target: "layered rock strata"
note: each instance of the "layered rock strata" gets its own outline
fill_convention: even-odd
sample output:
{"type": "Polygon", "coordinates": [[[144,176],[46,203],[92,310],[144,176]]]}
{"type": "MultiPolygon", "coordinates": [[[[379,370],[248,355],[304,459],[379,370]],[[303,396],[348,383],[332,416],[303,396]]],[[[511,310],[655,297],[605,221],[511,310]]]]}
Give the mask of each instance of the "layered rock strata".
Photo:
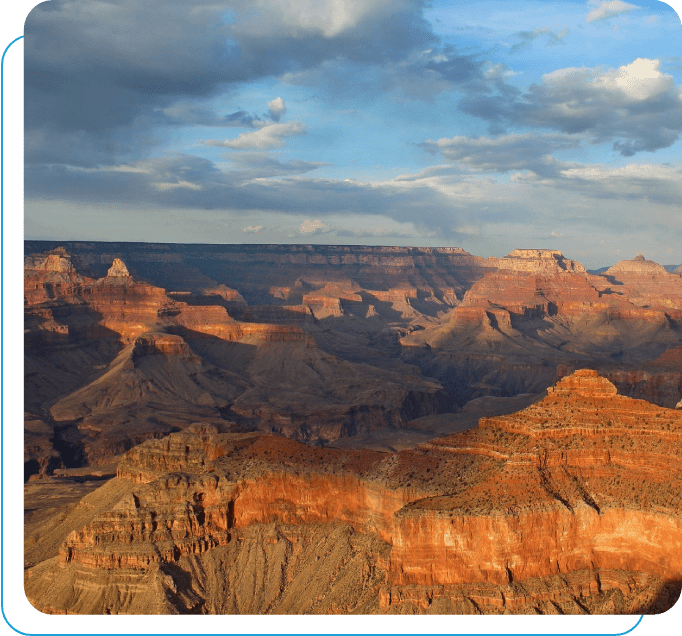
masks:
{"type": "MultiPolygon", "coordinates": [[[[31,440],[26,460],[27,474],[48,474],[55,468],[102,464],[146,439],[160,437],[198,420],[220,424],[228,418],[242,430],[262,429],[317,444],[376,428],[404,426],[408,420],[452,408],[438,383],[419,377],[414,368],[382,369],[347,361],[319,350],[315,337],[299,324],[286,324],[292,310],[273,322],[237,320],[230,315],[228,297],[248,317],[243,299],[224,285],[211,288],[212,296],[167,295],[164,289],[136,281],[123,261],[116,256],[104,277],[93,279],[78,274],[69,254],[63,248],[46,255],[26,258],[26,407],[44,420],[46,432],[51,429],[57,446],[47,438],[39,447],[31,440]]],[[[337,295],[352,303],[362,303],[362,298],[332,285],[305,300],[311,305],[300,315],[321,318],[327,300],[343,314],[337,295]]],[[[27,419],[27,440],[35,439],[27,419]]]]}
{"type": "Polygon", "coordinates": [[[639,307],[656,307],[671,311],[671,315],[679,320],[682,315],[682,276],[678,273],[670,273],[661,265],[640,255],[631,260],[622,260],[604,272],[604,276],[621,287],[621,293],[625,293],[633,304],[639,307]]]}
{"type": "MultiPolygon", "coordinates": [[[[682,310],[678,301],[680,277],[643,258],[619,263],[608,276],[594,276],[556,250],[515,250],[503,259],[481,259],[458,249],[327,246],[203,246],[81,243],[26,258],[26,409],[56,428],[58,453],[67,467],[83,461],[108,461],[105,442],[95,454],[90,437],[108,435],[103,420],[114,424],[111,448],[121,452],[147,437],[122,435],[122,427],[137,421],[163,420],[155,435],[164,435],[193,421],[235,420],[241,429],[272,430],[316,445],[378,429],[406,428],[410,420],[425,415],[455,411],[473,399],[488,395],[503,397],[542,391],[554,381],[557,367],[572,369],[590,366],[610,375],[622,392],[673,407],[682,397],[674,370],[649,368],[650,360],[681,343],[682,310]],[[138,382],[113,414],[106,404],[93,407],[101,421],[77,421],[86,415],[62,409],[105,376],[119,383],[138,382]],[[168,378],[181,359],[169,354],[163,362],[161,350],[129,361],[139,366],[133,371],[119,364],[139,336],[164,333],[182,338],[196,358],[181,361],[178,383],[168,378]],[[134,392],[155,400],[135,404],[134,392]],[[177,409],[177,392],[189,398],[177,409]],[[173,402],[175,414],[162,406],[173,402]]],[[[40,466],[53,466],[46,454],[40,466]]],[[[111,392],[120,396],[122,387],[111,386],[111,392]]]]}
{"type": "MultiPolygon", "coordinates": [[[[71,534],[59,550],[60,565],[39,566],[27,579],[27,595],[40,608],[40,592],[56,567],[65,568],[65,581],[85,576],[106,582],[116,571],[138,579],[152,572],[175,573],[176,593],[196,597],[191,608],[216,607],[215,579],[207,580],[204,572],[220,563],[226,580],[238,585],[224,556],[234,543],[258,550],[253,529],[271,527],[278,537],[290,537],[290,528],[347,527],[386,546],[368,558],[363,601],[374,598],[362,611],[464,611],[492,613],[538,611],[647,611],[673,602],[682,574],[679,546],[682,541],[680,486],[682,479],[682,413],[617,395],[615,386],[589,369],[564,377],[542,401],[514,415],[482,419],[476,430],[435,440],[416,449],[395,454],[311,448],[284,439],[256,434],[220,434],[213,428],[200,425],[130,450],[119,467],[117,481],[128,482],[128,493],[109,511],[96,515],[86,527],[71,534]]],[[[53,588],[48,606],[53,611],[71,611],[79,604],[78,595],[56,606],[53,588]]],[[[188,605],[166,595],[166,611],[188,611],[188,605]]],[[[286,596],[289,580],[280,584],[273,597],[286,596]]],[[[338,611],[356,611],[360,607],[347,604],[338,611]]],[[[285,549],[292,539],[275,538],[285,549]]],[[[268,611],[272,603],[254,611],[268,611]]]]}

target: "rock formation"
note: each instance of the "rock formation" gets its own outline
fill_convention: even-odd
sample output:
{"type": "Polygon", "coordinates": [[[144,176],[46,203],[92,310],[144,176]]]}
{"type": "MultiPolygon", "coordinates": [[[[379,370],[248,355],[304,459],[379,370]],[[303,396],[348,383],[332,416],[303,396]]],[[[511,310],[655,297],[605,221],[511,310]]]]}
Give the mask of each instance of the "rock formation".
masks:
{"type": "Polygon", "coordinates": [[[128,270],[124,263],[119,258],[115,258],[111,267],[107,273],[107,278],[130,277],[128,270]]]}
{"type": "MultiPolygon", "coordinates": [[[[319,349],[315,335],[292,323],[344,314],[340,301],[363,305],[363,297],[330,282],[318,292],[300,296],[306,303],[298,308],[273,307],[274,323],[263,322],[264,312],[252,307],[250,316],[239,293],[223,285],[207,288],[209,294],[167,294],[164,289],[135,280],[122,260],[115,256],[106,276],[95,279],[78,274],[68,253],[62,249],[46,256],[27,257],[26,292],[27,409],[43,422],[46,439],[26,456],[27,474],[48,474],[57,467],[106,463],[135,444],[179,430],[194,421],[236,421],[238,428],[268,430],[311,443],[323,444],[345,436],[384,427],[402,427],[411,419],[453,408],[438,383],[417,374],[415,368],[399,364],[379,369],[362,362],[348,361],[319,349]],[[229,312],[233,311],[251,321],[234,319],[229,312]]],[[[27,436],[35,435],[27,423],[27,436]]]]}
{"type": "Polygon", "coordinates": [[[669,314],[672,319],[680,321],[682,314],[682,276],[677,273],[670,273],[660,264],[650,261],[639,255],[635,259],[622,261],[605,271],[604,276],[618,285],[631,303],[639,307],[650,308],[659,308],[669,314]]]}
{"type": "MultiPolygon", "coordinates": [[[[97,491],[88,496],[93,513],[85,528],[62,527],[67,534],[58,554],[27,571],[26,592],[32,603],[45,612],[228,612],[233,611],[526,613],[642,612],[669,606],[679,594],[682,564],[677,546],[682,539],[680,508],[682,413],[618,395],[614,386],[592,370],[582,370],[562,379],[541,402],[513,415],[482,419],[478,428],[396,454],[309,447],[271,435],[223,433],[205,424],[130,449],[119,466],[114,491],[122,493],[117,503],[103,511],[97,503],[97,491]],[[250,606],[243,602],[253,576],[264,577],[250,606]],[[348,593],[353,580],[358,587],[355,596],[348,593]],[[264,556],[257,562],[250,556],[255,550],[264,556]],[[328,594],[334,603],[320,601],[328,594]]],[[[107,484],[103,500],[114,490],[107,484]]]]}
{"type": "Polygon", "coordinates": [[[586,273],[585,269],[580,263],[565,258],[561,252],[557,250],[529,249],[515,249],[510,254],[503,258],[490,257],[487,261],[487,265],[500,269],[521,272],[550,275],[562,272],[586,273]]]}
{"type": "MultiPolygon", "coordinates": [[[[548,386],[554,379],[554,369],[562,365],[572,368],[591,366],[607,369],[605,365],[618,363],[630,372],[643,370],[641,366],[681,342],[682,308],[682,277],[666,272],[661,266],[641,260],[612,268],[618,276],[588,274],[581,265],[564,258],[558,251],[516,250],[503,259],[488,259],[496,266],[471,286],[460,303],[438,321],[405,335],[401,340],[404,361],[419,365],[425,373],[440,380],[459,405],[483,394],[511,395],[523,392],[534,393],[548,386]],[[638,274],[638,268],[655,274],[638,274]]],[[[668,404],[682,395],[676,386],[670,385],[668,393],[661,397],[668,404]]],[[[620,383],[620,389],[643,398],[639,388],[620,383]]]]}
{"type": "MultiPolygon", "coordinates": [[[[186,246],[77,243],[26,258],[26,409],[52,429],[56,452],[64,466],[103,461],[150,436],[164,435],[193,421],[230,419],[246,429],[274,430],[296,439],[323,444],[348,435],[368,435],[382,427],[404,427],[415,417],[457,410],[476,397],[540,393],[555,380],[557,367],[569,369],[591,366],[608,375],[623,392],[671,407],[682,399],[682,390],[676,370],[656,366],[654,358],[681,343],[680,277],[642,259],[619,263],[608,276],[594,276],[556,250],[515,250],[503,259],[480,259],[457,249],[326,246],[186,246]],[[145,333],[180,337],[195,358],[183,361],[160,348],[153,357],[131,349],[145,333]],[[88,415],[76,404],[86,394],[97,396],[83,401],[94,406],[88,415]],[[178,392],[168,377],[177,371],[184,388],[178,392]],[[139,390],[132,385],[149,381],[156,388],[139,390]],[[297,373],[307,381],[289,382],[297,373]],[[137,421],[134,436],[125,432],[137,421]],[[141,283],[138,271],[149,277],[141,283]]],[[[49,473],[58,463],[46,444],[41,458],[26,456],[31,469],[49,473]]]]}
{"type": "Polygon", "coordinates": [[[638,256],[596,276],[555,250],[515,250],[503,258],[482,259],[458,249],[345,246],[213,246],[28,242],[25,263],[25,442],[27,595],[43,611],[88,613],[373,612],[656,612],[669,607],[680,588],[679,442],[682,395],[682,277],[638,256]]]}

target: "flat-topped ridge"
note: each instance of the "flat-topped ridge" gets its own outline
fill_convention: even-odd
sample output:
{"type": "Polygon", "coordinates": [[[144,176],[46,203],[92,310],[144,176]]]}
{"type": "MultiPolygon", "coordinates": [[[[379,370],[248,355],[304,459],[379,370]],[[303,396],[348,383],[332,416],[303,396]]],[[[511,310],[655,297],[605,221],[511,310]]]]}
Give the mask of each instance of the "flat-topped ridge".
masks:
{"type": "Polygon", "coordinates": [[[556,273],[566,272],[586,274],[586,270],[583,265],[570,259],[565,258],[559,250],[537,249],[514,249],[506,256],[502,258],[491,257],[487,261],[488,266],[497,267],[498,269],[549,275],[556,273]]]}
{"type": "Polygon", "coordinates": [[[554,259],[559,260],[564,258],[563,254],[559,250],[537,249],[525,249],[514,249],[508,254],[506,258],[523,258],[546,259],[554,259]]]}

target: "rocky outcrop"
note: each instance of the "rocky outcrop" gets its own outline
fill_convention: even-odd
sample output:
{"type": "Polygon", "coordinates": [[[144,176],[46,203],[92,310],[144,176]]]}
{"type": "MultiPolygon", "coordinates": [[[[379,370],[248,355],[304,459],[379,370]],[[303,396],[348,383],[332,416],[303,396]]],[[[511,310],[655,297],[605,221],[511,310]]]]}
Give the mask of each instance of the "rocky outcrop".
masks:
{"type": "Polygon", "coordinates": [[[118,258],[114,258],[113,263],[111,267],[107,273],[107,278],[115,278],[130,277],[128,270],[123,261],[118,258]]]}
{"type": "MultiPolygon", "coordinates": [[[[208,427],[195,427],[129,451],[119,468],[118,480],[130,480],[130,492],[110,512],[96,516],[87,527],[70,535],[60,549],[60,562],[70,577],[82,572],[140,571],[140,575],[170,565],[199,579],[192,588],[213,597],[198,565],[245,539],[245,532],[271,524],[307,528],[345,526],[365,536],[374,536],[387,546],[383,557],[372,562],[383,576],[372,579],[377,611],[428,611],[435,599],[436,607],[493,613],[547,610],[554,602],[564,611],[581,612],[609,607],[638,612],[661,605],[662,591],[670,604],[679,592],[682,563],[677,547],[682,539],[679,482],[682,478],[682,412],[617,395],[612,384],[592,370],[581,370],[561,380],[545,399],[516,414],[482,419],[477,429],[433,441],[414,450],[393,454],[303,447],[295,442],[257,434],[222,434],[208,427]]],[[[41,605],[30,589],[41,589],[41,574],[36,573],[26,591],[34,604],[41,605]]],[[[231,565],[222,560],[225,578],[232,581],[231,565]]]]}
{"type": "Polygon", "coordinates": [[[561,252],[557,250],[531,249],[515,249],[508,256],[501,258],[490,257],[487,261],[487,265],[498,269],[539,274],[550,275],[562,272],[568,272],[585,274],[586,270],[580,263],[565,258],[561,252]]]}

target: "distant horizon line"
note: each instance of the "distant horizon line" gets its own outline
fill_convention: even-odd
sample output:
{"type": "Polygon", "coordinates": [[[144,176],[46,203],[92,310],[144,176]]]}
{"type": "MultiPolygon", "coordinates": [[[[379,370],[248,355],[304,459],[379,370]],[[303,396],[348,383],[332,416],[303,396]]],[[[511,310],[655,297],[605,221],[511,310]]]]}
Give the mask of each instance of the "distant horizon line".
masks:
{"type": "MultiPolygon", "coordinates": [[[[311,249],[320,248],[334,248],[343,249],[360,248],[364,249],[381,248],[387,248],[426,251],[440,251],[449,250],[456,251],[476,257],[477,255],[459,246],[424,246],[385,244],[358,244],[292,243],[232,243],[228,242],[218,243],[203,242],[147,241],[113,240],[69,239],[46,239],[24,238],[24,244],[31,243],[47,243],[64,244],[75,243],[148,245],[186,246],[195,245],[256,248],[263,247],[279,247],[292,246],[311,249]]],[[[582,264],[574,258],[567,257],[561,249],[542,247],[527,247],[525,248],[514,248],[512,252],[518,250],[523,251],[527,250],[557,252],[564,257],[582,264]]],[[[658,263],[658,261],[650,261],[667,268],[681,266],[677,263],[658,263]]],[[[607,269],[614,264],[600,267],[586,268],[588,272],[607,269]]],[[[480,256],[480,258],[506,258],[510,253],[502,256],[480,256]]],[[[624,258],[617,262],[628,260],[634,260],[640,253],[631,258],[624,258]]]]}

